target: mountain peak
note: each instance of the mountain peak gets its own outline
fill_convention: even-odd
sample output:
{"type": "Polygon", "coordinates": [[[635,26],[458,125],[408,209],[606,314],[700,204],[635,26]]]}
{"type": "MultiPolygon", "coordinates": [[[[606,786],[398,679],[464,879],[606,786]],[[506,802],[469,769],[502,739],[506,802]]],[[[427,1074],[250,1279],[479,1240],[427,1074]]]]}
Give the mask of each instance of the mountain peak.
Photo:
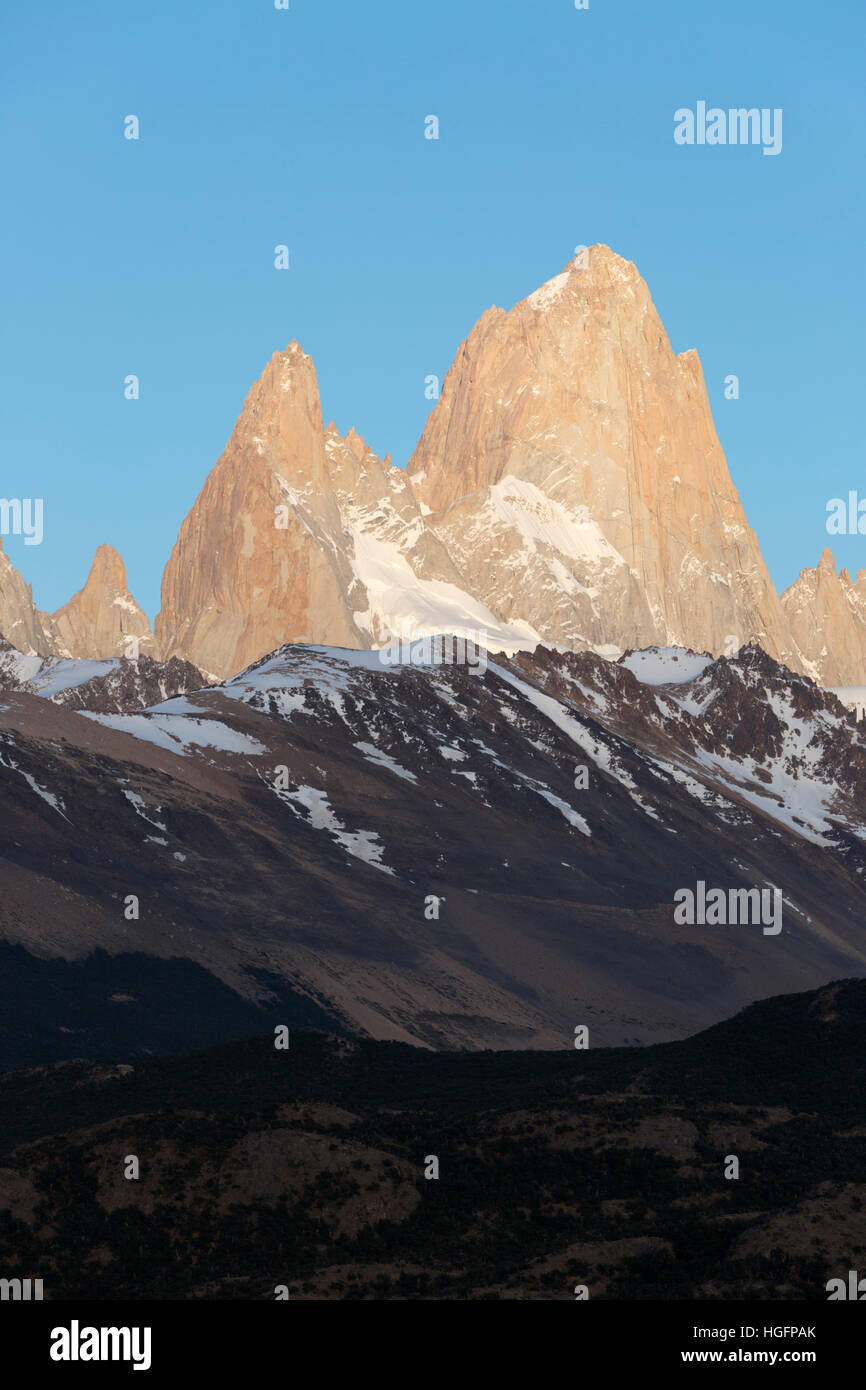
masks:
{"type": "Polygon", "coordinates": [[[103,584],[112,587],[119,592],[126,591],[127,579],[125,565],[119,552],[110,544],[102,543],[97,548],[85,586],[85,590],[92,585],[103,584]]]}
{"type": "Polygon", "coordinates": [[[834,578],[836,577],[836,568],[835,559],[832,551],[829,547],[825,547],[821,554],[818,565],[818,570],[819,574],[828,575],[834,578]]]}
{"type": "Polygon", "coordinates": [[[50,618],[57,652],[61,655],[71,657],[106,658],[122,656],[135,657],[140,652],[153,655],[153,638],[148,618],[128,590],[125,565],[118,551],[111,544],[103,543],[96,550],[85,585],[50,618]]]}
{"type": "MultiPolygon", "coordinates": [[[[354,426],[343,437],[333,420],[324,428],[315,366],[296,340],[273,355],[250,392],[227,445],[183,525],[163,578],[163,608],[156,621],[162,655],[181,654],[206,672],[226,676],[288,640],[368,647],[407,627],[453,629],[455,614],[476,630],[604,653],[660,645],[724,651],[750,634],[774,657],[817,678],[822,659],[809,620],[791,622],[767,571],[717,438],[698,351],[675,353],[635,263],[601,243],[577,249],[562,271],[512,307],[487,309],[462,342],[405,472],[380,461],[354,426]]],[[[818,572],[835,577],[835,564],[824,556],[818,572]]]]}
{"type": "MultiPolygon", "coordinates": [[[[275,352],[249,393],[226,446],[183,523],[163,576],[161,609],[155,624],[160,650],[192,660],[206,675],[228,676],[288,640],[334,641],[353,648],[361,642],[347,595],[353,580],[329,469],[330,453],[345,445],[333,421],[325,432],[314,360],[293,340],[283,352],[275,352]]],[[[358,435],[351,431],[349,449],[365,448],[358,435]]]]}
{"type": "Polygon", "coordinates": [[[723,651],[730,634],[756,633],[773,655],[788,654],[780,603],[731,479],[714,426],[698,353],[675,354],[638,268],[604,244],[581,249],[562,271],[511,309],[483,315],[462,345],[407,468],[428,525],[445,545],[471,593],[497,615],[523,619],[547,640],[570,647],[679,645],[723,651]]]}
{"type": "Polygon", "coordinates": [[[271,359],[273,361],[285,361],[294,365],[299,358],[305,361],[311,361],[310,355],[306,354],[297,340],[293,339],[283,351],[275,350],[271,359]]]}
{"type": "Polygon", "coordinates": [[[515,305],[512,313],[526,306],[535,311],[548,311],[557,305],[565,306],[571,298],[584,298],[593,291],[624,288],[633,293],[639,286],[644,294],[648,294],[645,284],[636,266],[603,244],[577,249],[574,257],[566,263],[562,270],[515,305]]]}
{"type": "Polygon", "coordinates": [[[851,582],[849,573],[843,568],[837,576],[835,559],[831,548],[825,547],[815,568],[805,568],[781,597],[781,603],[792,639],[803,653],[814,653],[814,659],[803,663],[810,674],[824,685],[835,686],[862,684],[866,661],[866,596],[861,588],[851,582]]]}

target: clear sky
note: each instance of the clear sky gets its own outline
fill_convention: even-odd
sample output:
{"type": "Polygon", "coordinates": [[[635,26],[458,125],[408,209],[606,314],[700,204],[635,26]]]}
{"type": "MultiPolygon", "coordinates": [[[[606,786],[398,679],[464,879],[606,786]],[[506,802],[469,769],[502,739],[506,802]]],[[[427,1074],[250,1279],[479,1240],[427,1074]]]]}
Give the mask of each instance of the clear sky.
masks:
{"type": "MultiPolygon", "coordinates": [[[[728,464],[777,585],[783,587],[827,545],[826,501],[866,486],[862,437],[864,282],[864,7],[861,0],[594,0],[579,12],[571,0],[300,0],[279,11],[270,0],[21,1],[0,20],[3,170],[0,496],[45,498],[45,539],[40,547],[6,536],[3,544],[44,608],[55,609],[83,583],[96,545],[107,539],[123,553],[133,594],[154,617],[162,569],[180,524],[227,439],[248,390],[272,353],[296,338],[315,359],[325,415],[405,465],[431,406],[423,391],[427,374],[444,375],[460,342],[485,307],[512,304],[563,268],[578,244],[606,243],[639,266],[676,350],[698,348],[728,464]],[[676,146],[673,112],[697,104],[783,108],[783,152],[774,158],[755,147],[676,146]],[[290,271],[272,268],[277,243],[291,247],[290,271]],[[140,376],[140,400],[124,400],[124,377],[140,376]],[[140,117],[140,140],[124,140],[124,117],[140,117]],[[740,400],[724,399],[724,378],[739,375],[740,400]],[[440,140],[424,139],[425,116],[440,118],[440,140]]],[[[832,538],[838,562],[866,567],[866,537],[832,538]]]]}

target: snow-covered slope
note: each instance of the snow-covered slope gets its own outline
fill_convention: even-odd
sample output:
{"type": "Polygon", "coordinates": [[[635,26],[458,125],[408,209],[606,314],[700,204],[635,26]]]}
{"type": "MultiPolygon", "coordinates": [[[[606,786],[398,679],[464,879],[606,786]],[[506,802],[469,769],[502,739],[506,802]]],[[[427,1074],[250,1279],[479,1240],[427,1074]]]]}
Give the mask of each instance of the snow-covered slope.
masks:
{"type": "Polygon", "coordinates": [[[0,637],[0,690],[21,690],[73,709],[95,711],[105,713],[135,710],[179,692],[204,686],[206,680],[197,669],[176,659],[163,664],[144,656],[134,660],[110,659],[94,660],[23,655],[0,637]]]}
{"type": "Polygon", "coordinates": [[[433,1046],[567,1048],[577,1021],[589,1021],[594,1044],[646,1042],[688,1034],[767,994],[797,991],[866,970],[861,926],[866,868],[866,747],[863,730],[835,699],[750,647],[682,679],[689,653],[649,653],[643,681],[621,662],[545,648],[490,660],[484,670],[458,664],[387,664],[372,650],[287,645],[228,681],[129,711],[74,711],[28,690],[7,688],[0,703],[0,776],[7,858],[0,897],[5,938],[45,958],[136,952],[191,962],[248,999],[298,991],[349,1030],[433,1046]],[[699,883],[731,893],[779,890],[783,907],[780,931],[767,936],[760,923],[694,927],[674,920],[675,894],[699,883]],[[139,902],[140,918],[128,921],[122,908],[130,894],[139,902]]]}

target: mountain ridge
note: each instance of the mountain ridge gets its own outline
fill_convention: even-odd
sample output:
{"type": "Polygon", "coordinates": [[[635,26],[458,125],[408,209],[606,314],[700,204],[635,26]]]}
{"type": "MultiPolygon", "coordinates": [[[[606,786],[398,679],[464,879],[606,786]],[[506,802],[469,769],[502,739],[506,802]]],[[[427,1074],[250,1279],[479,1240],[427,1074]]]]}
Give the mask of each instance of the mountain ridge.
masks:
{"type": "MultiPolygon", "coordinates": [[[[181,693],[144,708],[121,698],[87,662],[79,695],[65,674],[67,698],[51,684],[22,686],[13,660],[0,711],[0,777],[5,809],[0,937],[43,960],[76,963],[83,983],[96,949],[119,959],[188,960],[247,1005],[264,1008],[275,987],[312,1002],[346,1031],[442,1048],[567,1046],[578,1023],[589,1025],[595,1046],[643,1043],[685,1035],[768,993],[815,987],[834,977],[866,974],[866,955],[858,934],[866,866],[866,746],[862,727],[833,695],[751,647],[730,658],[659,649],[609,659],[543,647],[471,666],[438,663],[422,650],[396,654],[289,644],[220,685],[195,688],[195,671],[174,667],[181,693]],[[779,929],[754,917],[728,926],[676,917],[677,895],[700,887],[750,902],[778,894],[779,929]]],[[[68,1056],[81,1025],[58,976],[51,1046],[68,1056]]],[[[17,1009],[38,985],[21,962],[8,982],[17,1009]]],[[[130,963],[127,984],[113,990],[134,1001],[145,989],[130,963]]]]}
{"type": "Polygon", "coordinates": [[[345,436],[323,421],[315,366],[296,341],[273,355],[249,391],[228,442],[183,523],[163,575],[161,606],[153,628],[128,590],[122,560],[110,546],[99,547],[85,587],[53,615],[41,613],[8,558],[0,554],[0,631],[23,652],[96,658],[124,655],[129,645],[156,659],[185,659],[215,680],[226,679],[287,641],[372,649],[398,637],[445,631],[478,636],[489,650],[515,651],[541,642],[604,653],[653,645],[696,647],[718,654],[755,641],[786,665],[831,686],[866,682],[866,576],[830,575],[829,552],[778,596],[718,444],[697,350],[675,353],[635,264],[601,245],[582,250],[562,271],[509,309],[488,308],[463,340],[405,471],[377,457],[353,426],[345,436]]]}

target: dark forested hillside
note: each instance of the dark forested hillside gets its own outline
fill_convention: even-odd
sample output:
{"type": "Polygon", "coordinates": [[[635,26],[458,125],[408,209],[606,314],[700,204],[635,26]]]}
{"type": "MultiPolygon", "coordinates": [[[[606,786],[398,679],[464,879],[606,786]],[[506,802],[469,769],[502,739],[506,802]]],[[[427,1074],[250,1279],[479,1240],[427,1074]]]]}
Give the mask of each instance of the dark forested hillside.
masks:
{"type": "Polygon", "coordinates": [[[826,1281],[866,1262],[866,983],[848,980],[811,993],[768,1000],[688,1040],[645,1049],[437,1054],[406,1046],[311,1032],[293,1033],[287,1051],[266,1037],[183,1056],[104,1064],[74,1061],[0,1077],[0,1117],[5,1151],[0,1168],[0,1261],[6,1276],[43,1277],[48,1298],[271,1298],[282,1284],[297,1298],[574,1298],[577,1284],[600,1298],[823,1298],[826,1281]],[[139,1161],[139,1178],[124,1177],[131,1155],[139,1161]],[[736,1158],[740,1177],[725,1177],[736,1158]]]}

